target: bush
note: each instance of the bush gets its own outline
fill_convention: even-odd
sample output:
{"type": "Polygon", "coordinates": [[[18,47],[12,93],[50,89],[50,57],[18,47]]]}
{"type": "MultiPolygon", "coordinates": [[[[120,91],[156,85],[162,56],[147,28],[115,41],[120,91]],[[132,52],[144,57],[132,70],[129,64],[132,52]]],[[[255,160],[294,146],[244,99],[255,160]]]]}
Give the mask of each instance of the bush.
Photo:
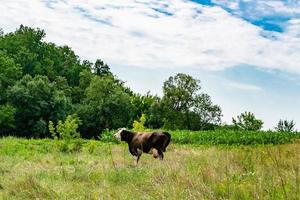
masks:
{"type": "Polygon", "coordinates": [[[118,140],[113,136],[115,132],[116,131],[110,131],[107,129],[103,131],[101,135],[100,140],[103,142],[107,142],[118,143],[118,140]]]}
{"type": "Polygon", "coordinates": [[[145,125],[144,127],[146,120],[146,115],[144,114],[143,113],[138,121],[136,120],[134,120],[133,125],[133,130],[136,131],[141,131],[145,130],[145,125]]]}
{"type": "Polygon", "coordinates": [[[294,121],[292,120],[290,121],[286,120],[282,120],[280,119],[277,125],[277,127],[275,127],[275,131],[276,130],[280,132],[294,132],[295,126],[296,125],[294,121]]]}
{"type": "Polygon", "coordinates": [[[87,146],[87,149],[90,154],[93,154],[96,148],[96,141],[93,140],[89,141],[89,142],[87,146]]]}
{"type": "Polygon", "coordinates": [[[261,129],[263,125],[263,121],[256,118],[254,114],[250,112],[245,112],[238,116],[237,115],[237,119],[233,118],[232,119],[233,124],[234,124],[237,129],[253,131],[256,131],[261,129]]]}
{"type": "Polygon", "coordinates": [[[81,122],[79,118],[75,115],[68,115],[65,121],[64,122],[60,120],[59,120],[57,125],[54,128],[54,123],[51,121],[49,121],[49,130],[55,140],[58,147],[60,151],[65,152],[76,152],[81,150],[82,146],[82,140],[80,140],[80,135],[78,131],[77,130],[81,122]]]}

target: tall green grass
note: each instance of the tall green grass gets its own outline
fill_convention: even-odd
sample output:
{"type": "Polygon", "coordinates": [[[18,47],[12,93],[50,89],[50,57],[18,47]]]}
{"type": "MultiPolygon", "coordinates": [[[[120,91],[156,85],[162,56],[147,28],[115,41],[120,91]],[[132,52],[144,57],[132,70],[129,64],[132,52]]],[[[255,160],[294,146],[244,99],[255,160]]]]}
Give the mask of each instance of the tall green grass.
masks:
{"type": "MultiPolygon", "coordinates": [[[[247,145],[270,144],[278,144],[291,143],[295,139],[300,138],[300,132],[285,132],[263,131],[252,131],[230,130],[201,131],[177,130],[175,131],[168,131],[172,137],[172,143],[181,144],[192,144],[223,145],[247,145]]],[[[117,141],[113,137],[114,131],[106,131],[102,136],[102,141],[116,143],[117,141]]]]}
{"type": "Polygon", "coordinates": [[[82,151],[63,152],[57,147],[55,141],[47,139],[39,140],[32,140],[16,138],[0,138],[0,199],[104,199],[126,199],[130,200],[141,199],[206,199],[210,200],[221,199],[232,199],[236,200],[245,199],[299,199],[300,189],[299,157],[300,145],[298,141],[291,144],[278,145],[234,146],[230,147],[182,145],[171,143],[166,152],[164,161],[155,160],[152,156],[143,154],[138,166],[135,166],[126,144],[114,144],[92,140],[82,140],[82,151]]]}
{"type": "Polygon", "coordinates": [[[205,144],[216,145],[220,144],[231,145],[246,145],[269,144],[281,144],[288,143],[292,142],[295,138],[300,138],[300,133],[283,132],[263,131],[243,131],[227,130],[205,131],[198,131],[194,132],[190,131],[178,130],[176,131],[171,131],[172,139],[173,143],[184,144],[205,144]]]}

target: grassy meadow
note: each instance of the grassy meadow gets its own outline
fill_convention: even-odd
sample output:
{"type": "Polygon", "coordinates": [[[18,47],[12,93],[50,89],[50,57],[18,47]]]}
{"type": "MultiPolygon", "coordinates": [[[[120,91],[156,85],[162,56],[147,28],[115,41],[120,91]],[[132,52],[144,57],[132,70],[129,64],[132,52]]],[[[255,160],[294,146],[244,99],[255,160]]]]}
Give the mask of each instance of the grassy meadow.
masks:
{"type": "Polygon", "coordinates": [[[155,160],[151,155],[143,154],[138,167],[134,165],[133,157],[129,154],[126,144],[119,144],[90,140],[80,140],[81,147],[71,152],[63,152],[58,146],[58,142],[50,139],[37,140],[33,139],[21,139],[9,137],[0,139],[0,199],[300,199],[300,143],[298,139],[290,143],[277,145],[219,145],[179,144],[175,138],[168,148],[164,161],[155,160]]]}

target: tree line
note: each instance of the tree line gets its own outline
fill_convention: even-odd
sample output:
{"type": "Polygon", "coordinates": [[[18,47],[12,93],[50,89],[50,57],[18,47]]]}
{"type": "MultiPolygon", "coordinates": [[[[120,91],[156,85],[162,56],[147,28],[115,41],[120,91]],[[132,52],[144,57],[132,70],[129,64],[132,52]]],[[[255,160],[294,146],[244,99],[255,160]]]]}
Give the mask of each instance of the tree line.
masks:
{"type": "MultiPolygon", "coordinates": [[[[16,31],[4,34],[0,28],[0,136],[7,135],[42,138],[52,136],[49,127],[49,122],[55,124],[71,115],[78,119],[78,128],[82,138],[98,137],[103,130],[124,127],[132,128],[134,122],[143,117],[143,122],[146,127],[153,129],[163,128],[168,129],[210,130],[220,126],[222,112],[220,106],[213,103],[209,95],[201,91],[201,82],[189,75],[180,73],[170,77],[163,83],[163,96],[161,97],[148,93],[144,95],[136,93],[126,86],[124,82],[111,72],[110,67],[99,58],[94,63],[87,60],[81,60],[69,46],[58,46],[53,43],[44,41],[45,35],[44,30],[27,27],[21,25],[16,31]]],[[[240,126],[236,120],[236,127],[240,126]]]]}

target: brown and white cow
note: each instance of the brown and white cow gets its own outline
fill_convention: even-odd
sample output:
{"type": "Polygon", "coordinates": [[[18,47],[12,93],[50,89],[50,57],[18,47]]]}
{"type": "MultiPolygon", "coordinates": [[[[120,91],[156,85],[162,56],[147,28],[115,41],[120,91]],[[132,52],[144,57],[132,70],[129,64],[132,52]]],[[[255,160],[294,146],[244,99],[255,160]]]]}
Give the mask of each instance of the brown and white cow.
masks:
{"type": "Polygon", "coordinates": [[[166,150],[166,149],[169,144],[171,139],[171,135],[167,132],[156,132],[158,131],[150,132],[135,132],[127,130],[124,128],[118,130],[118,132],[114,135],[118,140],[127,142],[128,144],[129,149],[130,153],[134,156],[136,156],[136,164],[137,164],[143,152],[148,153],[152,151],[153,155],[154,159],[155,158],[159,157],[162,161],[164,156],[163,154],[166,150]]]}

